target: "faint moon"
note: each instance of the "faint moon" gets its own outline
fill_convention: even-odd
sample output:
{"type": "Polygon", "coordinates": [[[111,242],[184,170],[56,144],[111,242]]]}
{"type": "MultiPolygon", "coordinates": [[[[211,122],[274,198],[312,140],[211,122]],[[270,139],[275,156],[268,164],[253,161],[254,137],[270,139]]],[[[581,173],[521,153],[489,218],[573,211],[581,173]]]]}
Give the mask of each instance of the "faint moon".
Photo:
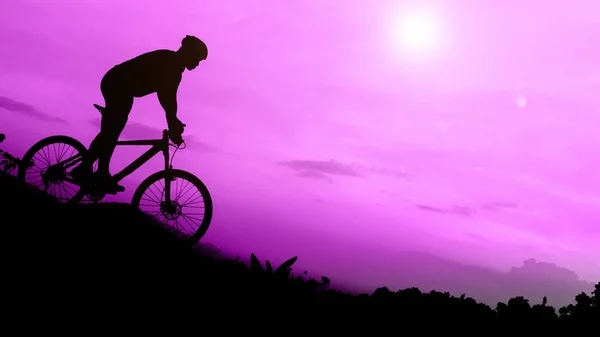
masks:
{"type": "Polygon", "coordinates": [[[525,97],[522,95],[518,95],[516,99],[515,100],[516,105],[520,108],[522,108],[526,106],[527,105],[527,101],[525,97]]]}

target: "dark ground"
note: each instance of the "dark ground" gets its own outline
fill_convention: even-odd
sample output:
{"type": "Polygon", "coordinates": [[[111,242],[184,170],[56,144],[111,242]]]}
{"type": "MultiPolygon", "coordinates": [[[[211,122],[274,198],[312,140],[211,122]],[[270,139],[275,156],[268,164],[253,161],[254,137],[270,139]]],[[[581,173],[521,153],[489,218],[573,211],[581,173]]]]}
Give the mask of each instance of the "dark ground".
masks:
{"type": "MultiPolygon", "coordinates": [[[[342,333],[362,328],[401,332],[410,325],[422,331],[433,330],[490,333],[498,329],[521,330],[527,325],[537,332],[576,327],[593,330],[600,320],[598,297],[591,294],[579,298],[575,306],[561,309],[562,313],[549,306],[530,306],[525,299],[510,299],[493,309],[470,298],[456,298],[447,293],[435,292],[424,294],[417,289],[407,289],[394,292],[381,287],[372,294],[356,296],[327,289],[320,281],[286,277],[278,278],[239,262],[217,258],[198,247],[189,250],[173,235],[162,228],[143,213],[127,204],[105,203],[69,207],[17,182],[13,176],[0,172],[0,222],[3,257],[2,270],[2,313],[5,328],[16,327],[22,332],[33,329],[65,331],[84,324],[78,334],[87,333],[91,327],[99,331],[120,322],[141,322],[140,329],[171,322],[170,318],[177,317],[181,322],[171,328],[189,326],[197,333],[203,333],[206,327],[216,325],[220,331],[256,331],[262,334],[317,333],[326,328],[342,333]]],[[[595,293],[600,294],[600,282],[595,293]]]]}

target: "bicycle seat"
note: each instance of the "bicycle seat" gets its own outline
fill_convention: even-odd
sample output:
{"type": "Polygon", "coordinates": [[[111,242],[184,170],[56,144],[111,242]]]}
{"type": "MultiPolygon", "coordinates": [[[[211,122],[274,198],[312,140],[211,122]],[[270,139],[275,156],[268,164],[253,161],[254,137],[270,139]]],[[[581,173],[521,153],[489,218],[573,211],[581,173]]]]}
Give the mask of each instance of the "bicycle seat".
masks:
{"type": "Polygon", "coordinates": [[[99,106],[101,105],[93,104],[94,107],[101,113],[103,113],[105,111],[105,107],[99,106]]]}

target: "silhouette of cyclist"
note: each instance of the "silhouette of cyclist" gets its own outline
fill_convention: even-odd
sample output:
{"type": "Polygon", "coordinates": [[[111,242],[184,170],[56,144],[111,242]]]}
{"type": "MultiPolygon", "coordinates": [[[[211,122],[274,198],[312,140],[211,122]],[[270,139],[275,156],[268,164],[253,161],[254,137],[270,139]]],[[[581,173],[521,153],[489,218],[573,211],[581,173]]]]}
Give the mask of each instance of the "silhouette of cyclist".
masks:
{"type": "Polygon", "coordinates": [[[180,48],[176,51],[162,49],[145,53],[115,66],[104,75],[101,82],[101,91],[105,101],[105,108],[102,112],[100,131],[90,145],[88,152],[84,154],[81,164],[73,169],[70,174],[77,182],[83,184],[93,182],[102,186],[107,193],[114,194],[120,191],[125,191],[123,187],[111,181],[111,176],[109,168],[110,161],[119,137],[127,122],[135,98],[155,93],[165,113],[169,132],[169,137],[175,144],[180,145],[183,141],[181,137],[183,130],[183,124],[177,117],[177,91],[185,69],[192,70],[198,66],[199,62],[207,58],[208,50],[204,42],[194,36],[187,35],[183,38],[180,48]],[[93,163],[98,159],[98,170],[93,174],[93,163]]]}

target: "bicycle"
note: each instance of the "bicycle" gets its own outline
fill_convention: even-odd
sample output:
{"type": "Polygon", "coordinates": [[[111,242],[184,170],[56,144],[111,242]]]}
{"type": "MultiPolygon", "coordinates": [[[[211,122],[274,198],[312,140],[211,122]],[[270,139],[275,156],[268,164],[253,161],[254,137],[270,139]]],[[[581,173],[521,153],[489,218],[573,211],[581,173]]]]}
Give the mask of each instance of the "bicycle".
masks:
{"type": "MultiPolygon", "coordinates": [[[[205,184],[196,176],[186,171],[173,168],[172,161],[175,153],[181,147],[170,142],[169,131],[165,129],[160,139],[135,140],[118,141],[116,146],[152,146],[148,150],[116,174],[112,176],[112,180],[117,183],[135,171],[156,155],[162,153],[164,157],[164,170],[155,172],[142,181],[133,194],[131,204],[145,212],[157,217],[161,215],[168,226],[174,221],[176,229],[181,232],[182,227],[178,220],[182,219],[189,225],[191,220],[200,220],[200,225],[185,234],[187,242],[193,244],[199,241],[206,233],[212,220],[213,208],[212,198],[205,184]],[[200,193],[201,205],[197,207],[188,206],[193,202],[198,198],[187,197],[183,203],[178,200],[193,188],[200,193]],[[146,205],[143,201],[157,201],[159,205],[158,212],[151,212],[144,209],[146,205]],[[194,209],[205,210],[201,219],[197,218],[199,213],[184,214],[184,209],[194,209]],[[173,187],[192,184],[185,192],[173,193],[173,187]],[[152,185],[163,182],[161,189],[151,190],[152,185]],[[172,146],[176,148],[171,158],[168,150],[172,146]],[[147,191],[151,195],[145,198],[147,191]]],[[[22,161],[31,165],[19,166],[17,177],[21,182],[27,182],[28,174],[33,173],[34,178],[43,183],[43,192],[56,191],[56,186],[62,186],[68,183],[72,185],[71,189],[75,192],[72,197],[63,198],[61,191],[57,198],[67,204],[80,204],[86,196],[90,201],[96,203],[102,200],[107,194],[103,187],[91,184],[79,185],[69,175],[69,170],[80,162],[87,149],[82,143],[71,137],[63,135],[55,135],[43,139],[34,144],[24,155],[22,161]],[[61,156],[56,155],[52,158],[44,156],[49,152],[49,148],[61,148],[65,145],[73,149],[69,152],[63,149],[59,150],[61,156]],[[66,159],[62,159],[66,152],[70,153],[66,159]],[[38,163],[47,164],[47,167],[41,167],[38,163]],[[53,164],[51,158],[56,160],[53,164]]],[[[94,106],[100,113],[104,113],[104,107],[94,104],[94,106]]]]}
{"type": "Polygon", "coordinates": [[[10,173],[18,167],[21,163],[20,159],[11,155],[11,154],[7,152],[0,149],[0,170],[5,172],[6,173],[10,173]]]}
{"type": "MultiPolygon", "coordinates": [[[[0,150],[0,171],[10,174],[13,170],[18,169],[18,167],[22,165],[27,165],[22,160],[1,149],[0,150]]],[[[0,133],[0,143],[2,143],[6,138],[5,134],[0,133]]]]}

